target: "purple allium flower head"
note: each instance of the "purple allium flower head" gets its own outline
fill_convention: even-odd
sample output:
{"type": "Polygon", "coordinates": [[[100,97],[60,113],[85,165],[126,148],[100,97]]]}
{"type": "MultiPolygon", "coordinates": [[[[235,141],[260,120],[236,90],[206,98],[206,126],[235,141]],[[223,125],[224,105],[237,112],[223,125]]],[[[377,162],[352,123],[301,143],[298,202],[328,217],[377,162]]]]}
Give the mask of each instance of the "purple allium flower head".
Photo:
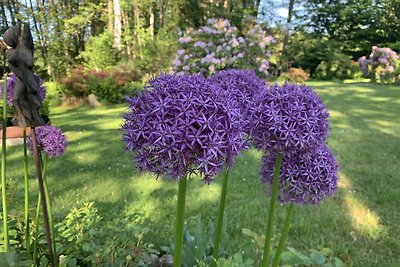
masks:
{"type": "MultiPolygon", "coordinates": [[[[338,168],[338,164],[333,154],[325,144],[321,144],[320,146],[304,153],[299,151],[289,154],[283,156],[279,180],[278,191],[278,197],[281,202],[288,202],[300,204],[316,204],[323,200],[325,196],[332,196],[336,191],[338,176],[337,177],[338,168]]],[[[271,153],[263,156],[260,171],[261,181],[267,185],[271,185],[268,192],[271,193],[275,160],[275,153],[271,153]]]]}
{"type": "Polygon", "coordinates": [[[319,96],[309,86],[286,83],[281,86],[276,84],[260,93],[250,108],[250,134],[253,140],[254,145],[259,149],[270,151],[280,150],[284,152],[290,152],[296,150],[305,150],[314,148],[326,140],[329,133],[329,114],[319,96]]]}
{"type": "MultiPolygon", "coordinates": [[[[14,95],[14,91],[17,79],[17,77],[13,72],[7,80],[7,103],[9,107],[13,106],[13,103],[12,103],[14,95]]],[[[43,103],[44,100],[46,96],[46,88],[43,84],[43,79],[39,77],[39,76],[35,74],[35,75],[39,80],[40,87],[39,88],[38,95],[41,102],[43,103]]],[[[1,85],[0,91],[0,95],[3,95],[4,91],[4,85],[1,85]]]]}
{"type": "MultiPolygon", "coordinates": [[[[62,131],[58,128],[49,125],[46,125],[35,128],[35,132],[37,137],[38,147],[50,157],[54,157],[61,156],[65,151],[66,147],[68,143],[67,139],[62,131]]],[[[33,152],[32,139],[30,136],[28,139],[28,145],[29,149],[33,152]]]]}
{"type": "Polygon", "coordinates": [[[162,74],[160,77],[150,80],[147,89],[136,98],[126,97],[130,109],[124,116],[124,122],[122,126],[124,144],[126,149],[134,152],[134,159],[139,170],[153,172],[159,175],[167,175],[177,180],[191,173],[198,173],[203,176],[205,182],[211,182],[213,178],[225,164],[231,165],[243,146],[243,141],[238,118],[239,114],[238,108],[227,101],[219,87],[205,79],[202,75],[168,75],[162,74]]]}
{"type": "Polygon", "coordinates": [[[248,115],[250,105],[254,100],[255,95],[259,94],[263,90],[265,90],[265,81],[257,77],[254,71],[248,70],[236,70],[232,69],[230,70],[226,70],[220,71],[213,75],[207,78],[212,82],[218,85],[227,95],[228,99],[237,105],[240,109],[242,122],[241,121],[242,128],[244,132],[248,132],[248,115]]]}
{"type": "MultiPolygon", "coordinates": [[[[14,90],[16,83],[17,78],[15,74],[11,74],[7,80],[6,91],[7,89],[7,105],[9,106],[13,106],[13,103],[12,103],[14,95],[14,90]]],[[[1,97],[3,96],[4,92],[4,84],[1,84],[0,93],[1,97]]]]}

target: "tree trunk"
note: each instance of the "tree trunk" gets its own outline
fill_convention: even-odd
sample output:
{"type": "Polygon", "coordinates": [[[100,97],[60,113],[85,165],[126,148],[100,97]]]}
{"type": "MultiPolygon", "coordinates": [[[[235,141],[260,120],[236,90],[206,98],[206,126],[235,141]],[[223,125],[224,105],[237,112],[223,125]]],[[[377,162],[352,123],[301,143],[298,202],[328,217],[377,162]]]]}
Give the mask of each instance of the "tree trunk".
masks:
{"type": "Polygon", "coordinates": [[[114,4],[114,27],[113,31],[114,37],[114,46],[117,50],[121,50],[121,42],[122,30],[121,15],[120,0],[113,0],[114,4]]]}
{"type": "MultiPolygon", "coordinates": [[[[11,1],[14,12],[14,14],[18,14],[17,15],[20,13],[20,5],[19,1],[11,1]]],[[[16,16],[17,24],[19,25],[21,24],[21,20],[19,16],[16,16]]]]}
{"type": "Polygon", "coordinates": [[[165,9],[165,4],[164,0],[161,0],[160,2],[160,6],[159,11],[160,9],[159,20],[159,28],[163,27],[164,25],[165,9]]]}
{"type": "Polygon", "coordinates": [[[111,33],[113,33],[113,0],[108,0],[107,10],[108,12],[108,28],[111,33]]]}
{"type": "Polygon", "coordinates": [[[1,5],[0,7],[1,9],[2,23],[0,26],[6,28],[8,28],[8,23],[5,11],[6,7],[5,2],[3,1],[1,1],[1,5]]]}
{"type": "Polygon", "coordinates": [[[287,26],[284,38],[283,44],[282,53],[280,61],[280,65],[279,63],[282,72],[287,72],[289,68],[289,64],[288,59],[289,61],[288,54],[288,44],[290,31],[291,21],[292,20],[294,4],[295,0],[290,0],[289,2],[288,13],[287,22],[287,26]]]}
{"type": "MultiPolygon", "coordinates": [[[[40,23],[38,23],[37,17],[34,10],[32,2],[32,0],[29,0],[29,5],[31,12],[33,20],[35,31],[36,29],[36,35],[40,44],[39,50],[40,50],[43,60],[45,66],[47,66],[47,51],[46,47],[47,47],[45,40],[46,40],[46,37],[44,33],[40,23]]],[[[39,9],[39,4],[38,7],[39,9]]]]}
{"type": "MultiPolygon", "coordinates": [[[[124,35],[130,37],[131,35],[129,20],[127,13],[122,10],[121,12],[123,25],[124,29],[124,35]]],[[[131,58],[132,51],[131,53],[131,49],[132,43],[130,38],[125,38],[125,42],[126,52],[129,58],[130,56],[131,58]]]]}
{"type": "Polygon", "coordinates": [[[6,0],[6,4],[8,11],[9,9],[9,17],[10,15],[12,25],[16,25],[15,15],[14,11],[12,7],[12,3],[10,2],[13,0],[8,0],[7,2],[6,0]]]}
{"type": "Polygon", "coordinates": [[[134,17],[135,29],[136,43],[136,47],[137,53],[135,53],[139,56],[139,60],[143,58],[142,49],[142,43],[140,31],[141,24],[140,22],[140,18],[139,7],[137,1],[134,1],[133,5],[134,17]]]}
{"type": "Polygon", "coordinates": [[[150,32],[151,40],[154,40],[154,24],[155,18],[153,5],[151,4],[150,3],[149,9],[150,17],[149,21],[150,27],[150,32]]]}

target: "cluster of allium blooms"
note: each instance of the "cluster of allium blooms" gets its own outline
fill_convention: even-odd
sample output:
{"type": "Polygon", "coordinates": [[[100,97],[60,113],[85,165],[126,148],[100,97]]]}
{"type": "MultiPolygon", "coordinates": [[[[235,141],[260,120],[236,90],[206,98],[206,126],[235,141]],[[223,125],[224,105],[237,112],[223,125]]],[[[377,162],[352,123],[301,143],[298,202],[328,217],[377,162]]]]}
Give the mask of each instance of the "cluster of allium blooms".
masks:
{"type": "Polygon", "coordinates": [[[178,73],[196,73],[200,72],[207,75],[213,74],[218,70],[233,68],[244,69],[252,69],[262,77],[268,76],[269,62],[270,53],[269,49],[275,42],[272,36],[266,34],[259,25],[252,25],[245,34],[244,36],[240,36],[238,29],[230,24],[229,20],[223,19],[209,19],[204,27],[189,33],[189,35],[179,38],[180,49],[177,52],[173,64],[173,72],[178,73]],[[257,58],[256,62],[253,61],[257,58]]]}
{"type": "Polygon", "coordinates": [[[235,103],[239,107],[241,115],[241,126],[243,131],[247,133],[249,132],[248,126],[249,124],[248,118],[249,116],[249,106],[255,101],[255,96],[265,89],[265,81],[257,77],[256,72],[249,70],[236,70],[232,69],[228,70],[219,71],[215,74],[209,77],[208,80],[217,85],[226,93],[226,95],[230,102],[235,103]]]}
{"type": "MultiPolygon", "coordinates": [[[[338,169],[338,164],[333,154],[325,144],[322,144],[315,149],[302,153],[297,151],[284,156],[282,162],[278,188],[279,192],[278,197],[281,202],[288,202],[300,204],[316,204],[323,200],[325,196],[331,196],[335,193],[338,179],[337,175],[338,169]]],[[[263,156],[261,166],[260,173],[261,179],[264,183],[272,185],[276,153],[271,153],[263,156]]]]}
{"type": "Polygon", "coordinates": [[[368,76],[370,72],[373,75],[377,74],[378,75],[384,75],[388,73],[393,73],[395,68],[395,63],[399,58],[396,52],[386,47],[380,48],[382,47],[373,46],[372,51],[368,59],[364,56],[359,59],[358,62],[362,71],[364,76],[368,76]]]}
{"type": "MultiPolygon", "coordinates": [[[[36,127],[35,130],[38,145],[39,149],[46,153],[50,157],[54,157],[61,156],[64,152],[68,144],[67,139],[62,131],[58,128],[48,125],[43,125],[45,126],[36,127]]],[[[28,139],[28,145],[29,149],[33,152],[32,138],[30,136],[28,139]]]]}
{"type": "Polygon", "coordinates": [[[150,171],[159,175],[168,175],[176,180],[192,173],[198,173],[204,177],[204,181],[210,182],[213,178],[226,164],[231,165],[243,146],[242,134],[240,129],[239,120],[240,112],[238,108],[227,100],[219,87],[207,80],[201,75],[161,75],[160,77],[150,80],[149,85],[144,92],[135,98],[126,97],[130,110],[124,115],[123,132],[123,139],[126,149],[134,152],[134,159],[139,170],[144,171],[150,171]]]}
{"type": "MultiPolygon", "coordinates": [[[[13,101],[15,87],[17,79],[17,77],[13,72],[7,80],[7,102],[8,106],[12,107],[13,105],[12,101],[13,101]]],[[[39,98],[42,104],[46,96],[46,88],[43,84],[43,79],[39,77],[39,76],[35,74],[35,75],[39,81],[39,85],[40,85],[38,93],[39,98]]],[[[3,95],[4,91],[4,85],[1,85],[0,91],[0,95],[3,95]]]]}
{"type": "Polygon", "coordinates": [[[329,133],[329,123],[328,119],[329,115],[322,101],[316,93],[309,86],[285,83],[281,86],[276,84],[260,93],[250,107],[250,134],[256,147],[265,151],[278,151],[288,152],[311,149],[325,141],[329,133]]]}

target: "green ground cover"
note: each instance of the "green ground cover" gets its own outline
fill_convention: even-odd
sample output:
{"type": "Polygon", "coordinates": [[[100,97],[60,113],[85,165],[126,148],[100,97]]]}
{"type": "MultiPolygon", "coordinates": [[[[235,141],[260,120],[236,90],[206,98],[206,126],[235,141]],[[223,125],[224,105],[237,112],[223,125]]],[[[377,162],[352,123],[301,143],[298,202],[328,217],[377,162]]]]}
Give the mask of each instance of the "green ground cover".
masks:
{"type": "MultiPolygon", "coordinates": [[[[337,195],[317,206],[307,206],[296,209],[289,238],[288,245],[305,252],[310,248],[328,247],[349,266],[400,266],[400,228],[397,224],[400,220],[400,164],[400,87],[371,85],[366,83],[320,82],[309,82],[323,98],[331,114],[332,132],[328,143],[340,163],[340,181],[337,195]]],[[[81,206],[87,201],[94,201],[104,221],[116,218],[133,218],[151,229],[145,238],[154,244],[167,244],[173,237],[177,191],[177,183],[161,179],[155,180],[151,174],[141,174],[136,172],[129,154],[125,153],[121,139],[122,114],[126,108],[125,104],[97,108],[83,107],[76,108],[50,107],[52,124],[63,129],[69,140],[69,145],[64,156],[50,160],[47,174],[57,220],[61,220],[72,207],[81,206]]],[[[229,237],[228,251],[238,252],[251,242],[250,238],[242,234],[242,228],[248,228],[260,235],[264,234],[268,202],[264,188],[259,181],[258,170],[261,153],[252,149],[243,153],[231,173],[228,189],[226,209],[226,220],[229,237]]],[[[219,176],[214,184],[206,185],[194,177],[189,183],[187,199],[187,218],[192,222],[191,217],[201,214],[204,220],[214,220],[217,212],[221,180],[219,176]]],[[[23,213],[23,191],[22,148],[17,146],[9,148],[8,159],[8,182],[11,193],[9,197],[12,213],[23,213]]],[[[30,171],[32,194],[37,192],[33,161],[31,157],[30,171]]],[[[283,223],[286,209],[278,208],[277,220],[278,229],[283,223]]],[[[32,214],[34,210],[36,197],[32,197],[32,214]]]]}

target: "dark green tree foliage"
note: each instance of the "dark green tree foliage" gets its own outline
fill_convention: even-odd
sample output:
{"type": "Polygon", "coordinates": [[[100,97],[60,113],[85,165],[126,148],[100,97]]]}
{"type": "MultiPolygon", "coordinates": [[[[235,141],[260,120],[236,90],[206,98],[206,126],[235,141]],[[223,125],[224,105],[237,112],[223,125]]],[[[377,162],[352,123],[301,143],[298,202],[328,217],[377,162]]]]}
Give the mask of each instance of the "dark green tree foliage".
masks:
{"type": "Polygon", "coordinates": [[[377,11],[376,26],[375,24],[376,30],[375,29],[376,34],[374,40],[376,43],[382,46],[387,46],[399,52],[400,48],[400,40],[399,42],[400,30],[399,26],[400,24],[400,1],[396,0],[386,0],[384,1],[378,1],[377,7],[379,7],[377,11]]]}
{"type": "MultiPolygon", "coordinates": [[[[297,25],[289,49],[290,56],[295,65],[299,66],[309,71],[312,75],[315,74],[318,66],[323,60],[325,65],[330,61],[340,62],[344,63],[347,57],[349,62],[343,65],[351,67],[351,60],[355,61],[362,56],[369,54],[372,46],[376,45],[382,47],[387,46],[395,50],[400,49],[400,43],[398,42],[399,30],[398,26],[400,22],[400,2],[395,0],[307,0],[298,1],[303,4],[296,16],[297,25]],[[304,43],[301,45],[295,43],[300,41],[304,43]]],[[[339,73],[351,73],[350,68],[346,71],[339,71],[339,73]]]]}

